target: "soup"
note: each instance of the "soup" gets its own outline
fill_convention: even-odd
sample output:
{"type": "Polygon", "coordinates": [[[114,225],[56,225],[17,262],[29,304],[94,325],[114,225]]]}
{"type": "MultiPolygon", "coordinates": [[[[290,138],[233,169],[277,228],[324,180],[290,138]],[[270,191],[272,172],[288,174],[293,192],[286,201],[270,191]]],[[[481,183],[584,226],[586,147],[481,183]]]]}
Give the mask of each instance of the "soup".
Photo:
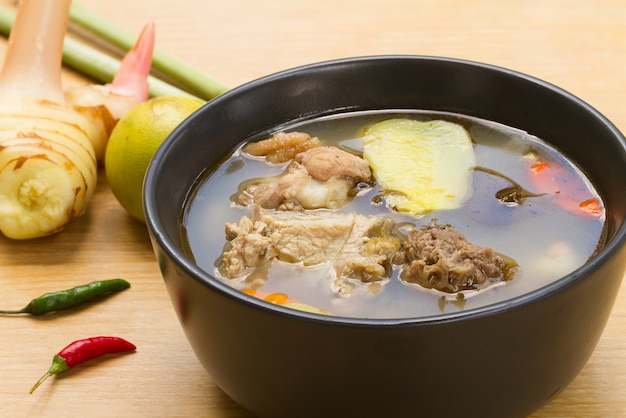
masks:
{"type": "MultiPolygon", "coordinates": [[[[267,300],[306,310],[340,316],[367,318],[397,318],[435,315],[497,303],[535,290],[581,267],[603,244],[604,213],[600,197],[577,167],[549,144],[520,130],[476,118],[451,113],[402,110],[345,113],[296,122],[279,128],[281,133],[303,133],[320,141],[312,146],[342,151],[359,158],[350,170],[361,170],[365,156],[374,175],[356,174],[353,181],[340,181],[329,191],[325,187],[331,179],[305,187],[297,202],[279,200],[260,209],[255,202],[247,204],[241,196],[264,195],[263,184],[277,184],[301,157],[305,152],[287,156],[283,162],[268,163],[269,157],[251,155],[244,146],[269,137],[270,133],[247,139],[220,166],[209,168],[191,193],[186,204],[181,232],[189,254],[200,267],[233,287],[267,300]],[[422,266],[412,281],[405,255],[415,252],[407,246],[413,233],[433,236],[449,229],[464,247],[498,261],[501,268],[494,276],[485,275],[486,265],[477,266],[482,282],[474,276],[459,285],[447,274],[443,288],[432,283],[431,266],[422,266]],[[455,191],[442,193],[441,202],[423,201],[423,192],[411,198],[411,184],[421,182],[425,176],[411,176],[416,170],[403,167],[402,157],[413,148],[417,159],[426,158],[432,150],[428,142],[416,150],[411,139],[400,141],[397,155],[387,156],[396,138],[405,134],[395,128],[401,124],[417,130],[444,132],[440,136],[455,143],[421,165],[431,167],[433,158],[439,158],[441,184],[431,182],[428,196],[448,187],[455,191]],[[296,225],[300,229],[268,258],[264,250],[246,256],[264,259],[252,268],[239,265],[241,260],[223,267],[238,233],[247,225],[244,239],[262,236],[252,225],[261,220],[264,231],[270,226],[281,232],[296,225]],[[329,220],[348,237],[358,225],[368,225],[363,236],[356,237],[354,246],[323,240],[310,232],[329,220]],[[354,266],[365,246],[376,243],[378,264],[368,261],[354,266]],[[382,132],[389,138],[390,129],[382,124],[390,120],[399,122],[392,129],[391,142],[384,142],[382,147],[372,146],[372,135],[382,132]],[[307,242],[313,249],[292,251],[293,241],[307,242]],[[463,135],[467,136],[470,146],[463,145],[463,135]],[[550,176],[543,169],[555,171],[550,176]],[[342,278],[347,268],[349,278],[342,278]]],[[[239,250],[254,252],[246,240],[239,250]]],[[[277,247],[278,238],[268,244],[277,247]]],[[[464,255],[463,263],[474,256],[464,255]]]]}

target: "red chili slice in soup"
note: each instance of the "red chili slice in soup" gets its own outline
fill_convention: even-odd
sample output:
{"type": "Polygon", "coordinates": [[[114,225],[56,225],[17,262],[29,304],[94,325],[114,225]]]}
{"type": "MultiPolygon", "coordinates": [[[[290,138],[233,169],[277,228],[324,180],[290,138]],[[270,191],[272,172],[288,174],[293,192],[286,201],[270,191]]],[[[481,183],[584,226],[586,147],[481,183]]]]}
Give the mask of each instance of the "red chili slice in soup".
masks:
{"type": "Polygon", "coordinates": [[[579,178],[569,170],[558,164],[553,162],[538,162],[530,166],[530,175],[533,182],[540,192],[554,194],[556,198],[556,202],[564,208],[574,213],[587,216],[596,217],[602,217],[604,210],[600,201],[579,178]]]}

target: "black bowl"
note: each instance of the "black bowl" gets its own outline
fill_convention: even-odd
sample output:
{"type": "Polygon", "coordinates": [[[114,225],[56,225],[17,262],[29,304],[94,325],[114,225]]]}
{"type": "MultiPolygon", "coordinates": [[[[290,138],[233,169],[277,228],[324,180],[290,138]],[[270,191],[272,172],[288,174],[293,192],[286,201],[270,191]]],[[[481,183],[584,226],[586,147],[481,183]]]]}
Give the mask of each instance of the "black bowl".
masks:
{"type": "Polygon", "coordinates": [[[430,417],[443,416],[512,417],[529,415],[566,387],[586,363],[603,332],[626,268],[626,140],[606,118],[578,98],[550,84],[516,72],[484,64],[444,58],[416,56],[384,56],[340,60],[301,67],[265,77],[232,90],[205,105],[183,123],[167,139],[154,158],[146,175],[144,204],[149,230],[165,283],[182,326],[199,360],[223,391],[254,414],[263,417],[430,417]],[[179,229],[184,201],[201,173],[224,158],[236,145],[251,136],[296,119],[335,112],[389,108],[447,111],[488,119],[528,131],[555,145],[583,168],[604,199],[607,211],[607,245],[580,269],[549,285],[514,299],[477,309],[425,318],[403,319],[354,319],[324,316],[294,311],[251,298],[216,280],[185,255],[179,229]]]}

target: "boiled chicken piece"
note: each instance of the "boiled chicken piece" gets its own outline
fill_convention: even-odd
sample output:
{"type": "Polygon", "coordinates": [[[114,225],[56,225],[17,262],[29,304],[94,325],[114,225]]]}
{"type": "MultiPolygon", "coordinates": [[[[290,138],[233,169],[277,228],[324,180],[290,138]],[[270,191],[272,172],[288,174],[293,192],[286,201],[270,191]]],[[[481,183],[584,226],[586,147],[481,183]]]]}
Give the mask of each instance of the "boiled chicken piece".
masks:
{"type": "Polygon", "coordinates": [[[356,184],[371,182],[371,172],[368,164],[363,158],[331,146],[322,146],[311,148],[295,155],[292,161],[282,174],[276,177],[269,177],[255,184],[249,186],[239,195],[238,202],[243,205],[255,204],[267,209],[293,210],[326,208],[331,209],[342,207],[354,197],[356,184]]]}
{"type": "Polygon", "coordinates": [[[225,278],[233,279],[245,276],[257,268],[274,259],[290,263],[300,263],[304,266],[313,266],[328,263],[332,266],[335,277],[331,278],[331,286],[338,294],[351,294],[355,284],[365,284],[384,281],[390,277],[390,258],[400,247],[400,240],[393,233],[394,221],[385,217],[366,216],[354,213],[340,214],[329,212],[313,212],[264,211],[256,206],[251,215],[242,217],[237,223],[226,224],[226,234],[230,246],[223,254],[219,271],[225,278]]]}

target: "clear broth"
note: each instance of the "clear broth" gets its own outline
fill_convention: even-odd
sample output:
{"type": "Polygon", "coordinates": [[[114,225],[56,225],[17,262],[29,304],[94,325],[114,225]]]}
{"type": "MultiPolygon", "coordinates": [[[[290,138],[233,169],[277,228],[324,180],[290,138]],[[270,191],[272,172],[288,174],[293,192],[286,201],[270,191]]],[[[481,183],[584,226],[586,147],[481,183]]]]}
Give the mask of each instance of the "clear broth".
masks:
{"type": "MultiPolygon", "coordinates": [[[[582,266],[603,244],[604,217],[594,218],[574,214],[555,204],[551,195],[528,199],[524,205],[508,206],[501,203],[494,197],[496,192],[510,185],[505,179],[477,170],[472,173],[472,194],[460,209],[432,212],[420,218],[393,212],[383,205],[372,204],[372,200],[379,192],[377,186],[360,195],[339,211],[391,217],[398,222],[410,222],[418,227],[430,223],[433,218],[439,223],[450,224],[462,233],[473,243],[491,248],[514,259],[519,265],[519,270],[511,281],[479,291],[452,297],[398,280],[398,269],[394,270],[392,278],[377,294],[364,289],[348,297],[341,297],[330,292],[329,265],[310,267],[277,262],[272,263],[263,292],[282,292],[302,302],[328,311],[337,316],[368,318],[399,318],[428,316],[480,307],[513,298],[545,286],[582,266]]],[[[466,128],[474,142],[477,165],[505,175],[527,190],[535,189],[528,179],[527,165],[521,163],[524,155],[531,151],[546,161],[554,161],[578,175],[597,197],[596,192],[580,170],[562,154],[545,142],[523,131],[485,120],[451,113],[394,111],[356,112],[312,119],[281,127],[281,131],[298,130],[317,137],[326,144],[359,151],[362,147],[360,137],[365,126],[392,117],[407,117],[419,120],[440,119],[458,123],[466,128]]],[[[180,232],[189,254],[201,268],[220,279],[216,266],[226,242],[223,226],[250,214],[250,209],[236,206],[231,199],[241,183],[252,178],[279,175],[286,165],[269,166],[265,161],[244,155],[239,147],[219,166],[209,168],[188,197],[180,232]]],[[[244,280],[221,280],[236,288],[242,288],[244,280]]],[[[245,142],[269,136],[250,138],[245,142]]]]}

